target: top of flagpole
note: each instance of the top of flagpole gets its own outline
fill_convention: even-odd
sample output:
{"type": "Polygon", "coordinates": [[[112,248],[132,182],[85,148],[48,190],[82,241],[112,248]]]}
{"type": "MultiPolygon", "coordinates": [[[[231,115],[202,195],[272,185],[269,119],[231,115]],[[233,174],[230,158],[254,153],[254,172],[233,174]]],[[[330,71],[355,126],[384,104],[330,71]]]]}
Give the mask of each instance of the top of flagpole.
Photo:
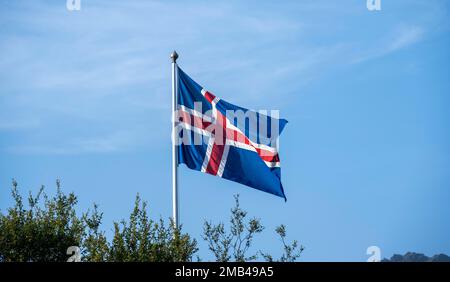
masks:
{"type": "Polygon", "coordinates": [[[172,63],[176,63],[177,58],[178,60],[178,55],[176,51],[175,50],[171,53],[170,58],[172,59],[172,63]]]}

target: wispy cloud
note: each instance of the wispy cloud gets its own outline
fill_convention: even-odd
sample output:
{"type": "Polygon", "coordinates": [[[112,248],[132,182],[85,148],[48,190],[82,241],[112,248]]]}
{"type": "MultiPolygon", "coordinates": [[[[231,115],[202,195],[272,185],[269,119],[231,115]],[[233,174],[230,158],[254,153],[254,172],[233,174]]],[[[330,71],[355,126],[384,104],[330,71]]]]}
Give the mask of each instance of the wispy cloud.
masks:
{"type": "Polygon", "coordinates": [[[1,120],[0,118],[0,131],[5,130],[5,131],[18,130],[27,130],[36,128],[40,126],[41,122],[37,119],[28,119],[26,120],[22,118],[18,118],[14,120],[7,120],[6,118],[2,118],[1,120]]]}
{"type": "Polygon", "coordinates": [[[45,154],[68,155],[80,154],[99,153],[114,153],[128,151],[134,151],[144,147],[146,142],[152,142],[145,136],[144,131],[130,130],[124,130],[122,131],[117,131],[104,135],[99,135],[91,137],[75,137],[71,139],[67,139],[61,138],[59,144],[23,144],[8,146],[3,151],[16,154],[45,154]]]}
{"type": "Polygon", "coordinates": [[[424,29],[422,27],[412,26],[407,28],[403,27],[402,29],[396,37],[396,39],[391,42],[387,49],[387,52],[393,52],[413,44],[419,41],[423,38],[424,33],[424,29]]]}
{"type": "MultiPolygon", "coordinates": [[[[183,56],[180,60],[190,67],[193,62],[188,58],[203,58],[195,61],[196,68],[187,67],[194,73],[203,72],[203,78],[214,69],[214,74],[230,73],[237,69],[250,69],[258,56],[258,52],[250,52],[255,46],[264,45],[268,46],[273,42],[301,31],[301,25],[298,21],[278,16],[267,17],[268,10],[258,15],[244,12],[246,6],[225,2],[219,3],[213,7],[197,3],[154,1],[130,1],[126,3],[98,2],[90,3],[79,12],[67,12],[64,6],[47,1],[38,1],[28,4],[10,2],[9,13],[3,13],[0,22],[9,28],[0,32],[0,51],[7,56],[0,57],[0,82],[4,82],[0,96],[5,102],[0,107],[5,113],[14,111],[20,116],[31,110],[38,113],[44,119],[40,125],[39,138],[28,138],[28,142],[1,145],[9,152],[20,153],[68,154],[79,153],[108,153],[134,149],[149,146],[166,137],[160,135],[160,130],[152,131],[153,123],[170,116],[163,113],[170,109],[170,64],[168,56],[175,47],[183,56]],[[78,127],[82,123],[93,129],[63,133],[67,127],[78,127]],[[61,135],[57,144],[49,137],[55,134],[61,135]],[[123,131],[116,129],[127,126],[127,130],[123,131]],[[249,52],[245,57],[237,53],[249,52]],[[140,127],[147,121],[146,128],[140,127]]],[[[19,119],[6,114],[2,128],[23,127],[19,119]]]]}
{"type": "MultiPolygon", "coordinates": [[[[351,12],[340,3],[317,1],[293,1],[281,6],[274,3],[224,1],[211,6],[201,2],[169,1],[97,1],[86,4],[80,12],[68,12],[60,1],[36,1],[30,2],[13,1],[1,12],[0,23],[5,27],[0,33],[0,110],[2,114],[0,129],[29,128],[31,135],[37,127],[48,145],[38,139],[30,139],[28,144],[0,144],[12,152],[42,152],[53,153],[114,152],[148,146],[162,141],[160,131],[166,124],[153,125],[168,120],[170,105],[170,64],[168,55],[174,48],[181,53],[180,64],[199,82],[226,100],[248,106],[279,107],[290,100],[281,98],[294,93],[299,93],[306,84],[320,80],[321,76],[341,66],[364,62],[396,52],[423,40],[428,30],[427,26],[419,22],[389,24],[394,29],[387,29],[378,38],[367,38],[360,34],[352,36],[353,22],[346,23],[347,30],[341,18],[351,12]],[[58,131],[66,132],[59,144],[52,144],[51,137],[58,131]],[[29,122],[30,112],[39,116],[39,122],[29,122]],[[69,132],[65,128],[82,127],[87,129],[69,132]]],[[[351,13],[359,12],[359,6],[352,6],[351,13]]]]}
{"type": "Polygon", "coordinates": [[[360,63],[374,59],[382,57],[400,50],[416,43],[420,41],[424,38],[425,34],[425,29],[420,26],[407,26],[401,25],[378,42],[376,42],[375,46],[368,46],[368,49],[356,53],[356,55],[351,62],[354,63],[360,63]]]}

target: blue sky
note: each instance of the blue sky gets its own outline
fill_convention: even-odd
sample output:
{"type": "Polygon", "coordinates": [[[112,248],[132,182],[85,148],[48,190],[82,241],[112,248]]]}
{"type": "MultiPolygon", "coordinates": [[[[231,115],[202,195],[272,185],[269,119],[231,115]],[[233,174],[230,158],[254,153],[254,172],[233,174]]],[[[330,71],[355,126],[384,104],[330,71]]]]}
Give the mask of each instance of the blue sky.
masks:
{"type": "MultiPolygon", "coordinates": [[[[129,215],[136,192],[148,201],[153,216],[171,216],[170,90],[170,52],[175,48],[180,55],[179,64],[195,80],[221,98],[244,107],[256,109],[277,109],[289,122],[280,140],[283,182],[288,201],[227,181],[180,167],[181,220],[186,230],[199,239],[203,220],[227,221],[234,194],[240,193],[242,204],[251,214],[261,218],[266,227],[265,233],[255,243],[262,249],[278,254],[280,246],[272,231],[280,222],[287,225],[289,238],[299,240],[306,248],[302,261],[365,261],[367,246],[380,246],[382,258],[412,250],[427,254],[450,253],[450,198],[449,69],[450,57],[449,2],[436,0],[382,1],[382,11],[368,12],[365,0],[333,1],[286,1],[281,5],[274,1],[141,1],[81,0],[81,11],[68,12],[65,0],[39,1],[2,1],[0,5],[0,208],[3,213],[12,203],[9,191],[12,177],[17,179],[23,192],[37,189],[43,183],[51,192],[56,178],[61,178],[64,191],[74,191],[79,197],[81,212],[97,202],[105,216],[104,229],[110,234],[113,222],[129,215]]],[[[210,258],[204,243],[200,242],[200,257],[210,258]]]]}

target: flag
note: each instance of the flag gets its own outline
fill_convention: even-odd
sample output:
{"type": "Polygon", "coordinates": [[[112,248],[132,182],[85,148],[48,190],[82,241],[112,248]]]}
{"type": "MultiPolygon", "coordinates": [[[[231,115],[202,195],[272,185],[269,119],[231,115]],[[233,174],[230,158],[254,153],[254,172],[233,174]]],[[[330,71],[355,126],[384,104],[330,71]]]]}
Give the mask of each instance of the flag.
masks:
{"type": "Polygon", "coordinates": [[[177,110],[175,116],[175,127],[176,151],[178,164],[184,164],[191,169],[203,172],[239,183],[286,199],[280,176],[280,161],[278,153],[278,137],[288,121],[260,111],[254,111],[231,104],[219,98],[201,86],[192,79],[177,66],[177,110]]]}

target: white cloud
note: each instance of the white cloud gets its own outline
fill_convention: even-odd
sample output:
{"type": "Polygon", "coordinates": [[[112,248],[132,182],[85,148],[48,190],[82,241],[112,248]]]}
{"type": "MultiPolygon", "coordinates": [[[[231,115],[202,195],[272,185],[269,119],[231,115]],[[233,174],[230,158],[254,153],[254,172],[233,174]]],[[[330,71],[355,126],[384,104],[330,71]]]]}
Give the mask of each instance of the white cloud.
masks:
{"type": "Polygon", "coordinates": [[[386,49],[385,53],[393,52],[413,44],[419,41],[423,38],[424,34],[424,29],[421,27],[415,26],[411,26],[409,27],[402,27],[401,30],[397,31],[397,34],[395,35],[395,39],[391,42],[390,43],[386,49]]]}
{"type": "Polygon", "coordinates": [[[134,151],[143,147],[145,143],[151,141],[145,131],[131,130],[122,130],[103,135],[99,135],[81,138],[77,137],[70,139],[58,138],[58,144],[52,145],[43,145],[38,143],[30,144],[13,145],[5,148],[4,151],[17,154],[45,154],[68,155],[78,154],[101,153],[114,153],[126,151],[134,151]]]}
{"type": "Polygon", "coordinates": [[[398,51],[414,44],[422,40],[425,35],[425,31],[423,27],[417,26],[407,26],[401,25],[378,42],[376,42],[372,45],[367,46],[365,50],[356,53],[355,57],[349,62],[354,63],[360,63],[374,59],[379,58],[398,51]]]}
{"type": "MultiPolygon", "coordinates": [[[[225,1],[213,6],[195,2],[139,1],[97,2],[87,3],[80,12],[67,12],[64,2],[58,5],[48,1],[37,1],[1,14],[0,23],[7,27],[0,32],[0,69],[1,97],[0,110],[5,114],[15,111],[19,117],[29,112],[37,113],[43,116],[41,133],[51,140],[55,130],[49,127],[49,121],[59,121],[58,126],[69,128],[83,124],[92,129],[88,132],[68,133],[64,144],[42,146],[37,138],[33,143],[8,147],[14,152],[55,153],[115,152],[157,143],[162,138],[160,132],[143,123],[169,121],[170,95],[170,68],[169,53],[175,48],[181,55],[179,62],[194,79],[226,100],[252,108],[256,105],[275,106],[279,103],[289,103],[289,99],[282,99],[283,95],[300,92],[302,86],[349,62],[360,63],[398,51],[418,42],[424,38],[426,28],[419,24],[403,25],[385,32],[380,41],[372,38],[355,45],[355,37],[347,37],[350,24],[338,22],[336,28],[328,26],[328,22],[335,22],[350,13],[341,3],[293,2],[281,8],[267,2],[250,11],[251,3],[225,1]],[[120,132],[119,127],[128,129],[120,132]],[[167,112],[167,116],[159,116],[167,112]]],[[[23,128],[34,126],[18,119],[0,122],[0,129],[23,128]]]]}
{"type": "Polygon", "coordinates": [[[7,131],[14,130],[22,130],[33,129],[39,127],[41,123],[40,120],[36,119],[24,119],[18,118],[15,120],[10,120],[5,118],[0,120],[0,131],[3,130],[9,130],[7,131]]]}

